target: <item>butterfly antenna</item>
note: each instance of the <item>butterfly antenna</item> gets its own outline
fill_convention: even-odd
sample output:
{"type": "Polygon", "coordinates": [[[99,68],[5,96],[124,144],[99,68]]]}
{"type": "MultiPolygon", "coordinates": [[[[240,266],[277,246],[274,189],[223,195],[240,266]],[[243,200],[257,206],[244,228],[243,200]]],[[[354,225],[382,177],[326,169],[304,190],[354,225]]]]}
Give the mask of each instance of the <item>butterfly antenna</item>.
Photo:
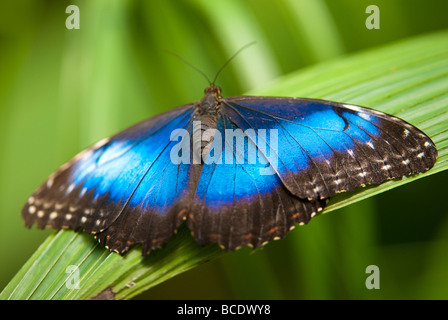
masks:
{"type": "Polygon", "coordinates": [[[218,71],[213,80],[214,81],[210,83],[214,85],[218,77],[221,72],[236,56],[242,51],[248,47],[256,43],[256,41],[254,41],[247,44],[242,47],[230,57],[218,71]]]}
{"type": "Polygon", "coordinates": [[[203,71],[199,69],[195,66],[189,62],[181,56],[176,53],[173,52],[168,50],[165,50],[166,52],[171,54],[175,56],[185,63],[186,64],[198,72],[208,81],[209,85],[212,84],[212,83],[208,77],[203,71]]]}

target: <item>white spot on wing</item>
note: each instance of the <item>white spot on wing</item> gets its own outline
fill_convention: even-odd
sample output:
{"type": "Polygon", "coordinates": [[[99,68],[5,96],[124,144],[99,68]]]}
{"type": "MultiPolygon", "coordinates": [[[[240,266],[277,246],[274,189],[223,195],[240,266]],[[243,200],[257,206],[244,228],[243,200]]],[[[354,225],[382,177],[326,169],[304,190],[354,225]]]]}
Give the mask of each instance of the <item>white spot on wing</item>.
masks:
{"type": "Polygon", "coordinates": [[[70,193],[75,188],[75,184],[73,183],[71,184],[70,184],[66,191],[66,194],[70,193]]]}
{"type": "Polygon", "coordinates": [[[407,129],[404,129],[404,133],[403,131],[404,137],[408,137],[410,133],[411,132],[407,129]]]}
{"type": "Polygon", "coordinates": [[[354,157],[354,153],[353,150],[350,149],[347,151],[350,156],[353,157],[354,157]]]}
{"type": "Polygon", "coordinates": [[[55,209],[58,210],[62,209],[64,205],[60,203],[56,203],[55,205],[55,209]]]}
{"type": "Polygon", "coordinates": [[[54,182],[54,174],[52,174],[48,179],[46,183],[47,188],[51,188],[54,182]]]}

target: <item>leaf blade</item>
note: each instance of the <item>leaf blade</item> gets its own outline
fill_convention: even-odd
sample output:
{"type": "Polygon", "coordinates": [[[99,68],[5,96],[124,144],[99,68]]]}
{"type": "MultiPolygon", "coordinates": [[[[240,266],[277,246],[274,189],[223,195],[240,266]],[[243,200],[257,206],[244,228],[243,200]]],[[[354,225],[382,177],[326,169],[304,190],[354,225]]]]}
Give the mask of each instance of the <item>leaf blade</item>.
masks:
{"type": "MultiPolygon", "coordinates": [[[[325,212],[329,212],[423,177],[443,171],[448,168],[448,74],[448,32],[442,32],[417,38],[317,65],[286,77],[259,92],[263,94],[294,96],[305,96],[328,99],[363,105],[394,114],[416,125],[432,137],[439,151],[439,157],[435,167],[428,172],[387,182],[379,186],[374,186],[343,195],[339,195],[332,200],[325,212]]],[[[41,246],[1,293],[0,298],[11,299],[86,299],[94,296],[105,289],[111,287],[119,299],[128,299],[173,276],[221,254],[222,250],[213,245],[201,247],[194,242],[187,229],[183,228],[162,250],[154,251],[146,260],[141,258],[139,248],[135,248],[123,257],[106,251],[98,246],[89,235],[64,230],[51,235],[41,246]],[[82,288],[73,290],[65,287],[70,275],[63,269],[72,264],[82,267],[82,288]]]]}

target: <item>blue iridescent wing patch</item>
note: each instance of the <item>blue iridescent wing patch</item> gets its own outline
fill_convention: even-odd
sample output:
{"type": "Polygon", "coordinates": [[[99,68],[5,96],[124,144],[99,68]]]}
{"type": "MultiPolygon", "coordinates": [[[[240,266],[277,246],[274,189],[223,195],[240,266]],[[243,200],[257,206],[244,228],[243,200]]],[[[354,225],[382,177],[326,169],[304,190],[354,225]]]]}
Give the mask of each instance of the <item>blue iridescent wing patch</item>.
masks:
{"type": "Polygon", "coordinates": [[[76,229],[80,227],[96,236],[99,241],[111,250],[123,253],[134,243],[142,243],[144,254],[165,244],[185,218],[198,243],[216,242],[228,251],[247,245],[258,247],[272,239],[283,238],[297,223],[304,224],[323,210],[328,199],[338,193],[428,170],[435,164],[437,151],[431,139],[418,129],[401,119],[367,108],[323,100],[273,97],[221,97],[219,87],[211,85],[201,101],[183,106],[144,121],[82,152],[52,175],[28,200],[21,212],[27,226],[76,229]]]}

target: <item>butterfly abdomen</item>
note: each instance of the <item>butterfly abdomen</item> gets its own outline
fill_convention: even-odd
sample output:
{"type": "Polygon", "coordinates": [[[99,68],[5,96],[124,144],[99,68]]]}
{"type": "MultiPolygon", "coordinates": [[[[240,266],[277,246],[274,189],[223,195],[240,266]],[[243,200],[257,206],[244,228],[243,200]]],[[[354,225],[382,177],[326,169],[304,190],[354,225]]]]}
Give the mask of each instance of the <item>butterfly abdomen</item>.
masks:
{"type": "Polygon", "coordinates": [[[191,143],[193,154],[193,164],[201,164],[210,151],[217,129],[220,111],[220,98],[219,94],[220,90],[218,87],[213,87],[217,89],[206,91],[206,94],[202,100],[197,105],[193,118],[193,126],[191,139],[191,143]]]}
{"type": "Polygon", "coordinates": [[[191,144],[193,151],[193,164],[201,164],[208,154],[211,148],[216,132],[218,120],[218,114],[204,114],[197,117],[193,124],[193,134],[191,138],[191,144]]]}

